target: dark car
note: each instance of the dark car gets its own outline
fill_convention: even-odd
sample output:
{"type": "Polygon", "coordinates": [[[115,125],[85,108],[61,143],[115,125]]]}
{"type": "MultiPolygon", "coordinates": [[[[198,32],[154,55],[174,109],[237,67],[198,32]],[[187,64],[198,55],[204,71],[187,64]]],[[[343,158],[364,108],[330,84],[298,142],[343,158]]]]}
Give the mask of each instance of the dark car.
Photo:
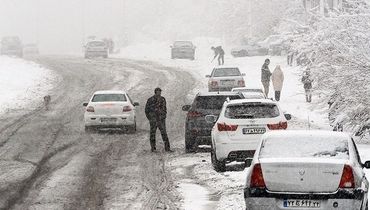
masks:
{"type": "Polygon", "coordinates": [[[238,57],[255,56],[260,56],[267,55],[268,53],[268,49],[260,46],[256,44],[252,44],[254,45],[243,46],[234,48],[231,50],[231,55],[234,57],[238,57]]]}
{"type": "Polygon", "coordinates": [[[194,60],[195,58],[195,48],[196,48],[191,41],[175,41],[173,45],[171,47],[171,59],[177,59],[175,58],[183,59],[187,59],[194,60]]]}
{"type": "Polygon", "coordinates": [[[213,125],[212,123],[207,123],[205,119],[205,115],[214,115],[218,116],[221,111],[223,104],[228,97],[231,100],[243,98],[243,95],[237,92],[204,92],[202,93],[198,93],[193,101],[192,105],[186,105],[182,107],[182,111],[187,111],[186,123],[185,128],[185,150],[187,153],[196,151],[199,145],[211,145],[211,132],[213,125]]]}
{"type": "Polygon", "coordinates": [[[10,36],[8,37],[3,37],[1,41],[1,47],[0,54],[3,55],[14,55],[19,57],[23,57],[23,46],[21,41],[19,37],[15,36],[10,36]]]}

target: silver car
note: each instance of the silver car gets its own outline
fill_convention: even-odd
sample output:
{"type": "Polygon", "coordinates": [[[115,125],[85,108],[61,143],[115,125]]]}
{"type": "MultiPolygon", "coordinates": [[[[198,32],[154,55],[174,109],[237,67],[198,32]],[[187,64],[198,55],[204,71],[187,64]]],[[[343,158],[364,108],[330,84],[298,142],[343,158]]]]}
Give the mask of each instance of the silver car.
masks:
{"type": "Polygon", "coordinates": [[[245,87],[245,82],[243,76],[245,76],[246,75],[241,73],[238,67],[227,67],[221,66],[223,67],[218,67],[214,68],[211,74],[212,75],[206,75],[207,78],[209,78],[208,85],[209,92],[220,91],[230,91],[234,88],[239,87],[245,87]]]}
{"type": "Polygon", "coordinates": [[[238,92],[242,94],[243,94],[244,98],[247,99],[262,99],[266,98],[266,97],[262,89],[260,88],[252,88],[242,87],[240,88],[234,88],[230,91],[234,92],[238,92]]]}
{"type": "Polygon", "coordinates": [[[339,132],[325,131],[275,131],[264,134],[254,156],[251,166],[247,173],[247,177],[244,192],[245,201],[247,210],[286,210],[290,209],[299,210],[315,209],[328,210],[363,210],[368,209],[368,192],[369,184],[364,172],[363,168],[370,168],[370,161],[362,163],[355,143],[348,134],[339,132]]]}
{"type": "Polygon", "coordinates": [[[88,42],[86,46],[85,47],[85,58],[98,57],[108,58],[108,47],[104,41],[96,40],[88,42]]]}

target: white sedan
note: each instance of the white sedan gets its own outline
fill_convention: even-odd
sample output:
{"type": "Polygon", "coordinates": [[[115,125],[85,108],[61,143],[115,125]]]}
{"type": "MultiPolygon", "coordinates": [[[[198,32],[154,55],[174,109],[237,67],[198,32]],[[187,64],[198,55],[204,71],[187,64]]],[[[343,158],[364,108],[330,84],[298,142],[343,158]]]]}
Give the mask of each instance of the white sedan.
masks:
{"type": "Polygon", "coordinates": [[[127,128],[131,132],[136,132],[136,118],[135,107],[139,105],[138,103],[132,101],[127,93],[123,91],[110,91],[98,91],[94,93],[89,102],[82,104],[87,107],[84,114],[85,130],[87,132],[97,128],[120,128],[124,129],[127,128]]]}
{"type": "Polygon", "coordinates": [[[215,123],[212,129],[211,134],[212,143],[211,158],[212,163],[215,170],[221,172],[226,170],[226,163],[234,161],[246,161],[247,165],[251,163],[254,153],[258,146],[261,136],[266,132],[273,130],[287,129],[288,125],[287,119],[288,121],[292,117],[288,114],[284,114],[277,102],[266,99],[240,99],[236,100],[230,100],[225,102],[218,118],[213,115],[207,115],[205,120],[209,123],[215,123]]]}
{"type": "Polygon", "coordinates": [[[252,165],[248,171],[244,191],[246,206],[247,210],[274,209],[283,210],[288,209],[303,210],[312,209],[335,210],[368,210],[368,205],[367,197],[369,185],[364,172],[363,168],[370,168],[370,163],[368,160],[364,165],[361,161],[356,145],[349,135],[341,132],[321,131],[275,131],[264,135],[253,159],[252,165]]]}

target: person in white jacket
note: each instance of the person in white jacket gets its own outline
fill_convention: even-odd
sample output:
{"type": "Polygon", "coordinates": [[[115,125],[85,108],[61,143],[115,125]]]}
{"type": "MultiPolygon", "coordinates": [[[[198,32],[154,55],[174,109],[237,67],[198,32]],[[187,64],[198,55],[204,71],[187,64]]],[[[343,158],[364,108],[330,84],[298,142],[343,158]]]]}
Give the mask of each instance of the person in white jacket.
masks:
{"type": "Polygon", "coordinates": [[[283,85],[284,78],[284,74],[282,70],[281,69],[280,65],[277,65],[272,74],[272,80],[273,86],[275,93],[275,100],[278,101],[280,100],[280,97],[283,85]]]}

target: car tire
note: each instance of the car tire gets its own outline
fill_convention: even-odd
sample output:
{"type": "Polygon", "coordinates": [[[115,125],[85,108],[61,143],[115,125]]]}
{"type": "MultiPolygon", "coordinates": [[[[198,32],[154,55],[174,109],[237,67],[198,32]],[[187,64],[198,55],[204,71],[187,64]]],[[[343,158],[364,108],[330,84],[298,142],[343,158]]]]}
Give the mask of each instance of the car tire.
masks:
{"type": "Polygon", "coordinates": [[[85,126],[85,133],[93,133],[94,129],[90,126],[85,126]]]}
{"type": "Polygon", "coordinates": [[[137,129],[136,123],[136,119],[134,125],[129,126],[128,129],[128,133],[132,134],[136,133],[137,129]]]}
{"type": "Polygon", "coordinates": [[[216,172],[225,172],[226,170],[226,165],[225,161],[219,161],[217,158],[215,151],[212,148],[211,155],[211,160],[213,167],[216,172]]]}
{"type": "Polygon", "coordinates": [[[187,131],[185,134],[185,153],[189,153],[196,152],[196,149],[194,148],[195,142],[195,138],[191,136],[191,133],[190,135],[187,131]]]}

